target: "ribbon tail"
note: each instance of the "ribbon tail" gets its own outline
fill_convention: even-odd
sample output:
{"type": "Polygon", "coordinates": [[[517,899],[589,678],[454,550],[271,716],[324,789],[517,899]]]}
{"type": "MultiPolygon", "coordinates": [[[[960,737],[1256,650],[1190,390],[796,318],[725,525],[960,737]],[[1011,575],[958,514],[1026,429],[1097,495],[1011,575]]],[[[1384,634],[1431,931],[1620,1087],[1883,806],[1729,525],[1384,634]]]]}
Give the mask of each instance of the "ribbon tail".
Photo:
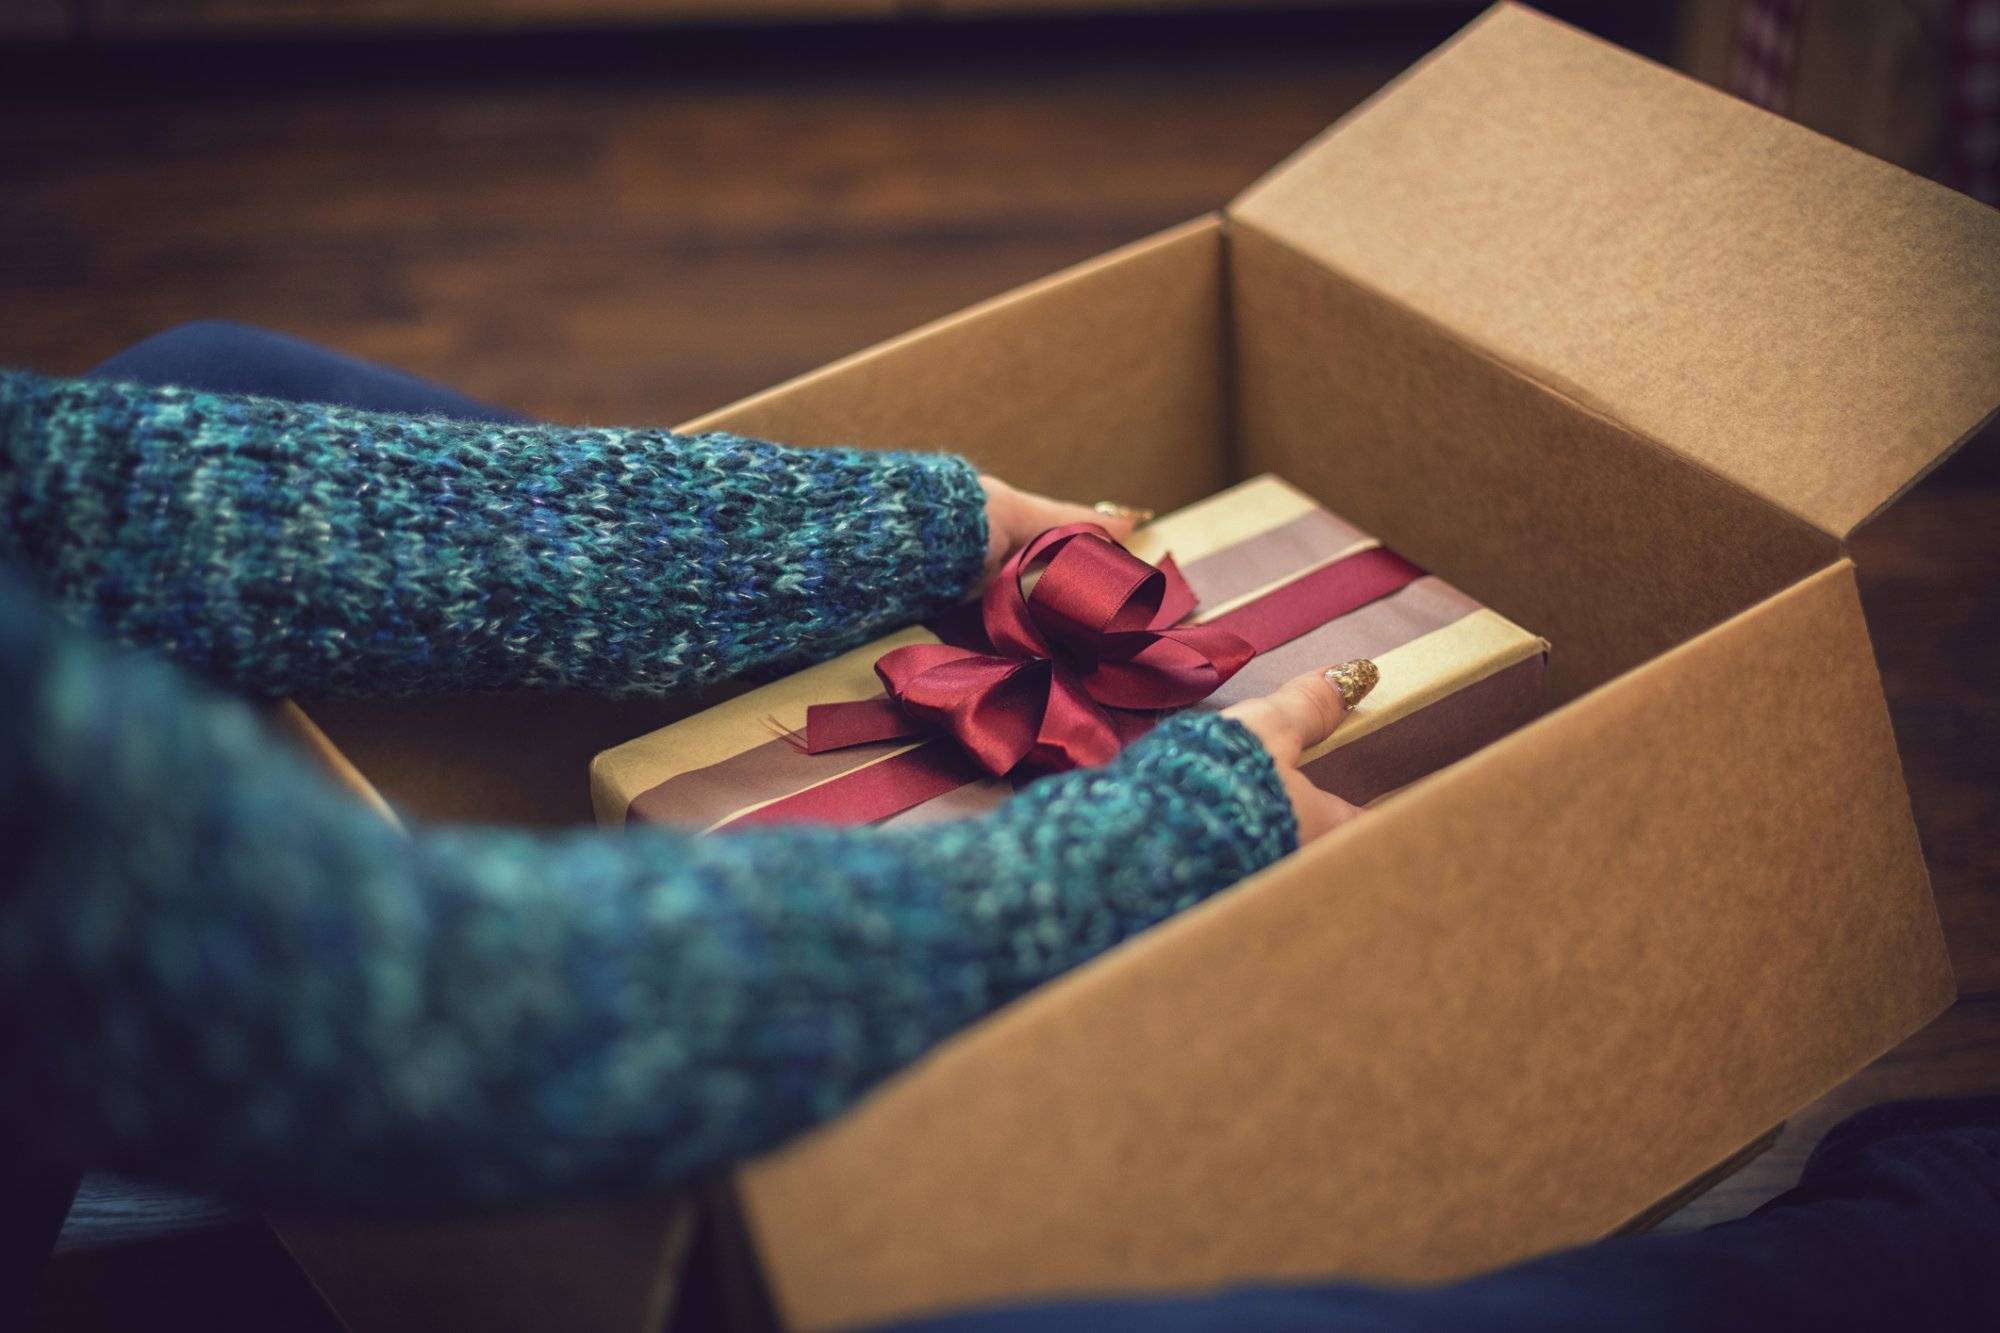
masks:
{"type": "Polygon", "coordinates": [[[918,738],[926,734],[923,726],[890,698],[879,697],[870,699],[809,706],[807,712],[806,753],[814,755],[870,743],[918,738]]]}
{"type": "Polygon", "coordinates": [[[833,779],[725,820],[715,827],[737,828],[804,823],[820,823],[850,826],[878,823],[988,777],[963,751],[949,741],[935,740],[876,763],[870,763],[833,779]]]}
{"type": "Polygon", "coordinates": [[[1198,603],[1196,595],[1171,555],[1162,556],[1157,567],[1164,576],[1165,582],[1161,605],[1148,624],[1148,629],[1161,630],[1178,624],[1194,611],[1198,603]]]}
{"type": "Polygon", "coordinates": [[[1114,758],[1122,746],[1113,717],[1094,700],[1070,671],[1058,668],[1052,675],[1034,749],[1027,756],[1035,767],[1048,771],[1062,771],[1072,768],[1097,766],[1114,758]]]}

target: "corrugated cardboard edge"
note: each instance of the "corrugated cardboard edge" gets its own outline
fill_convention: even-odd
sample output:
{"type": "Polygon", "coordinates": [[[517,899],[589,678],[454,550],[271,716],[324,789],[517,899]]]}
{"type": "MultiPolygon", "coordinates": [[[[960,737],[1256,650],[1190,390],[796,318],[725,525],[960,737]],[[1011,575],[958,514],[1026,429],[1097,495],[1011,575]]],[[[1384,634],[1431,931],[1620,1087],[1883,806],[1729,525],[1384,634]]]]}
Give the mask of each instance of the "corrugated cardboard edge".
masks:
{"type": "Polygon", "coordinates": [[[1638,1234],[1651,1230],[1686,1205],[1694,1201],[1741,1170],[1775,1145],[1783,1133],[1785,1126],[1783,1122],[1753,1139],[1741,1149],[1725,1158],[1708,1171],[1679,1189],[1672,1191],[1613,1230],[1612,1235],[1638,1234]]]}
{"type": "Polygon", "coordinates": [[[393,827],[403,829],[402,820],[381,793],[331,741],[313,719],[294,701],[284,699],[266,711],[266,723],[299,748],[316,763],[342,788],[358,798],[393,827]]]}

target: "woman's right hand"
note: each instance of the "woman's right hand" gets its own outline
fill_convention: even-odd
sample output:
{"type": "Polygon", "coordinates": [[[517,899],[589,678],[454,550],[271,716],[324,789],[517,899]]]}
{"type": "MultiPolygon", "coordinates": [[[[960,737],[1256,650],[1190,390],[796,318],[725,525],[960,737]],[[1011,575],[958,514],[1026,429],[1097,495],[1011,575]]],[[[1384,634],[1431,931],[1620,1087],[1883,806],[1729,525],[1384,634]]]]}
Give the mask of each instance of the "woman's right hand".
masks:
{"type": "Polygon", "coordinates": [[[1345,719],[1350,707],[1372,689],[1379,675],[1373,663],[1364,659],[1297,676],[1268,695],[1234,704],[1223,711],[1255,735],[1270,753],[1298,819],[1301,846],[1360,815],[1361,809],[1313,785],[1298,769],[1301,754],[1329,738],[1345,719]]]}

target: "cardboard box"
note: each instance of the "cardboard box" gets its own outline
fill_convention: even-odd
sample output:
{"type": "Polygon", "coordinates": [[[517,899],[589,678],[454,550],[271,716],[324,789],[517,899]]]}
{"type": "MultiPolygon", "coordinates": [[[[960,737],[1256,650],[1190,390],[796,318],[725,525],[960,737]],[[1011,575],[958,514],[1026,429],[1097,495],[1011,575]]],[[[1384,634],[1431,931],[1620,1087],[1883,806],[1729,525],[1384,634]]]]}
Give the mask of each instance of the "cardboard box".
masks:
{"type": "MultiPolygon", "coordinates": [[[[1213,712],[1264,693],[1313,666],[1368,656],[1381,668],[1381,683],[1331,737],[1300,756],[1299,771],[1318,787],[1365,805],[1489,743],[1539,714],[1548,643],[1421,570],[1278,477],[1249,479],[1151,523],[1126,541],[1133,556],[1154,565],[1171,555],[1196,604],[1186,623],[1212,622],[1317,570],[1383,560],[1396,586],[1380,583],[1371,595],[1264,651],[1192,708],[1213,712]]],[[[868,782],[890,764],[945,750],[951,741],[896,740],[808,754],[803,748],[811,706],[882,696],[875,664],[889,651],[942,641],[930,626],[912,626],[748,692],[703,713],[597,754],[589,769],[593,805],[599,824],[612,829],[651,821],[713,830],[741,826],[739,821],[804,822],[815,819],[902,825],[971,816],[999,806],[1015,792],[1014,779],[992,777],[967,761],[951,779],[961,785],[921,795],[912,807],[890,799],[873,808],[868,782]]]]}
{"type": "MultiPolygon", "coordinates": [[[[1554,641],[1548,716],[1393,797],[1358,823],[979,1023],[886,1085],[851,1114],[740,1170],[737,1202],[777,1312],[814,1330],[969,1303],[1083,1290],[1190,1289],[1253,1278],[1447,1278],[1610,1233],[1696,1180],[1939,1013],[1954,992],[1844,540],[1983,421],[2000,398],[2000,214],[1523,10],[1501,6],[1215,215],[1189,223],[692,422],[796,442],[953,447],[1023,486],[1168,509],[1265,470],[1281,474],[1482,601],[1554,641]]],[[[587,820],[587,756],[650,723],[585,700],[348,706],[316,714],[335,744],[398,803],[416,813],[587,820]]]]}

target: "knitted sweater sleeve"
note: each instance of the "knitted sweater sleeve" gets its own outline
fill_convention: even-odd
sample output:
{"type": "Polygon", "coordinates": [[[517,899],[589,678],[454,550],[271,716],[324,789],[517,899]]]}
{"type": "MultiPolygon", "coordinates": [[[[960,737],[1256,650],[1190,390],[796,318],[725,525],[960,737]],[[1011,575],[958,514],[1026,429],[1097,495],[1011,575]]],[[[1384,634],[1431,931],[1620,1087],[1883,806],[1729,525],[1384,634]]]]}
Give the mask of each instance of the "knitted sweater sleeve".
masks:
{"type": "Polygon", "coordinates": [[[0,833],[11,853],[0,865],[0,1128],[83,1159],[271,1203],[404,1210],[646,1187],[766,1146],[849,1105],[872,1084],[965,1024],[1273,861],[1296,844],[1296,824],[1270,759],[1241,726],[1213,715],[1169,720],[1106,767],[1046,779],[981,819],[902,831],[789,828],[703,838],[672,829],[560,835],[436,827],[400,835],[266,739],[248,709],[193,687],[168,664],[103,645],[59,623],[0,565],[0,833]]]}
{"type": "Polygon", "coordinates": [[[985,556],[984,494],[970,465],[948,455],[793,449],[725,434],[685,436],[662,430],[517,426],[395,415],[180,389],[59,380],[0,369],[0,553],[26,563],[63,612],[131,644],[151,646],[235,691],[267,695],[388,694],[568,686],[602,692],[679,689],[755,668],[828,655],[942,608],[971,589],[985,556]]]}

